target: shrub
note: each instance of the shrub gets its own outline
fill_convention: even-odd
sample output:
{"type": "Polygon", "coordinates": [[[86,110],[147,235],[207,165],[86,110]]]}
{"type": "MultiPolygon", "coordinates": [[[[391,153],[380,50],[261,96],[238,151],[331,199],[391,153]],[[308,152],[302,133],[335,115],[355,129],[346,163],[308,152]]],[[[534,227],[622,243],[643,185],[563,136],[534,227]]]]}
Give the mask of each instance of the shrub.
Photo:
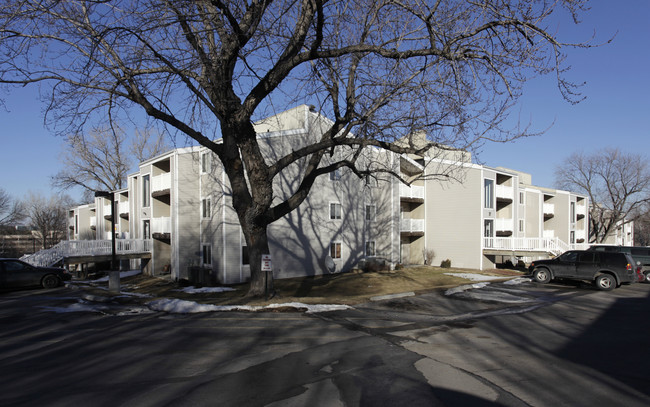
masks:
{"type": "Polygon", "coordinates": [[[445,268],[450,268],[451,266],[451,261],[450,259],[446,259],[441,262],[440,267],[445,268]]]}
{"type": "Polygon", "coordinates": [[[426,265],[431,265],[433,264],[433,260],[435,257],[435,253],[433,249],[423,249],[423,251],[424,261],[426,265]]]}

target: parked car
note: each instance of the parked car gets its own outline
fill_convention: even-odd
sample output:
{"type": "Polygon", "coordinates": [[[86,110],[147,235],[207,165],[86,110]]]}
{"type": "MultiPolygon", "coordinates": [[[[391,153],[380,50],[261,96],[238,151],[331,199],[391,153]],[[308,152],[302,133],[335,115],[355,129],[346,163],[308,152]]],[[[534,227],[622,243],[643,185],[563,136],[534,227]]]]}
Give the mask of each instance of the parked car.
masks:
{"type": "Polygon", "coordinates": [[[535,282],[546,283],[554,279],[569,279],[593,282],[598,289],[607,291],[619,286],[624,283],[633,283],[639,281],[640,268],[636,267],[634,260],[629,254],[620,252],[606,252],[578,250],[568,251],[553,259],[543,260],[537,260],[531,263],[529,269],[535,282]]]}
{"type": "Polygon", "coordinates": [[[650,284],[650,247],[640,246],[627,246],[605,245],[592,245],[588,250],[611,252],[623,252],[631,255],[637,265],[641,266],[644,278],[643,281],[650,284]]]}
{"type": "Polygon", "coordinates": [[[0,287],[5,288],[21,287],[40,286],[44,288],[54,288],[59,286],[64,281],[71,280],[71,276],[64,268],[37,267],[18,259],[10,258],[0,258],[0,287]]]}

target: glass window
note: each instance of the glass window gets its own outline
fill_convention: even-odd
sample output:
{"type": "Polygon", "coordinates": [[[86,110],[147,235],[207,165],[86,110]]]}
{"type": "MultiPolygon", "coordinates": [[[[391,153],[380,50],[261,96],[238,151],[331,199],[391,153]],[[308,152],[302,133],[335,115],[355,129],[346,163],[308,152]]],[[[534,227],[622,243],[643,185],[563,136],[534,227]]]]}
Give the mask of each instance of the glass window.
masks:
{"type": "Polygon", "coordinates": [[[334,220],[335,219],[342,219],[342,208],[340,203],[330,203],[330,219],[334,220]]]}
{"type": "Polygon", "coordinates": [[[247,246],[242,246],[242,265],[249,265],[250,263],[249,251],[247,246]]]}
{"type": "Polygon", "coordinates": [[[211,154],[208,152],[201,154],[201,172],[204,173],[209,173],[211,170],[211,154]]]}
{"type": "Polygon", "coordinates": [[[341,179],[341,170],[339,169],[333,170],[335,171],[330,172],[330,180],[335,181],[337,181],[341,179]]]}
{"type": "Polygon", "coordinates": [[[144,220],[143,223],[143,239],[149,239],[151,238],[150,221],[148,220],[144,220]]]}
{"type": "Polygon", "coordinates": [[[576,202],[571,202],[570,205],[570,218],[572,223],[575,223],[576,218],[575,203],[576,202]]]}
{"type": "Polygon", "coordinates": [[[525,225],[525,221],[522,219],[520,219],[519,222],[519,232],[524,232],[525,225]]]}
{"type": "Polygon", "coordinates": [[[340,259],[341,257],[341,243],[339,242],[332,242],[330,246],[330,256],[334,259],[340,259]]]}
{"type": "Polygon", "coordinates": [[[376,206],[374,205],[367,205],[365,206],[366,216],[366,220],[369,221],[374,221],[376,217],[376,206]]]}
{"type": "Polygon", "coordinates": [[[493,198],[494,194],[493,195],[494,187],[494,181],[490,179],[484,179],[484,208],[488,208],[492,209],[494,206],[493,202],[493,198]]]}
{"type": "Polygon", "coordinates": [[[203,244],[202,247],[202,259],[203,265],[204,265],[208,266],[212,264],[212,260],[211,245],[209,244],[203,244]]]}
{"type": "Polygon", "coordinates": [[[366,243],[366,256],[374,256],[376,255],[375,246],[375,241],[369,241],[367,242],[366,243]]]}
{"type": "Polygon", "coordinates": [[[150,205],[150,198],[151,194],[150,183],[150,176],[147,174],[142,177],[142,185],[143,189],[142,204],[143,207],[149,207],[150,205]]]}
{"type": "Polygon", "coordinates": [[[211,215],[211,202],[210,198],[204,198],[202,201],[202,217],[205,218],[209,218],[211,215]]]}

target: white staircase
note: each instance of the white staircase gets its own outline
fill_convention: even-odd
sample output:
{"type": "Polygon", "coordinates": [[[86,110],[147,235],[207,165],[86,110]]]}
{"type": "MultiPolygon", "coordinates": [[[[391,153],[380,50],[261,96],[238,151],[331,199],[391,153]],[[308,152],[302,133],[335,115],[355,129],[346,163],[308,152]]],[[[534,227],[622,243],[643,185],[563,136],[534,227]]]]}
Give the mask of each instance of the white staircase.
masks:
{"type": "MultiPolygon", "coordinates": [[[[50,267],[62,262],[66,258],[72,257],[108,255],[112,254],[112,240],[69,240],[59,242],[58,244],[48,249],[42,250],[31,255],[25,255],[21,259],[35,266],[50,267]]],[[[151,240],[133,239],[116,239],[116,254],[130,254],[150,252],[152,245],[151,240]]]]}

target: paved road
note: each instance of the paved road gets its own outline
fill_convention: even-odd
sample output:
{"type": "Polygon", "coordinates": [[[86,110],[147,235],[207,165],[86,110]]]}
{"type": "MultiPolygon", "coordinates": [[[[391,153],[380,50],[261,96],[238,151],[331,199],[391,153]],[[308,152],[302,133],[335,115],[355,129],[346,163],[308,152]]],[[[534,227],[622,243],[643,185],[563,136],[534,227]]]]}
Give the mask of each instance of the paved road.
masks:
{"type": "Polygon", "coordinates": [[[315,314],[289,313],[219,313],[191,314],[143,313],[138,305],[105,303],[102,312],[55,313],[56,307],[85,309],[81,293],[67,288],[0,293],[0,381],[4,383],[0,398],[2,406],[305,406],[444,406],[467,405],[540,406],[555,405],[588,406],[601,405],[650,406],[650,365],[649,328],[645,316],[650,304],[650,285],[637,284],[606,293],[569,285],[539,286],[529,283],[516,286],[497,284],[448,296],[436,293],[365,304],[352,310],[315,314]]]}

